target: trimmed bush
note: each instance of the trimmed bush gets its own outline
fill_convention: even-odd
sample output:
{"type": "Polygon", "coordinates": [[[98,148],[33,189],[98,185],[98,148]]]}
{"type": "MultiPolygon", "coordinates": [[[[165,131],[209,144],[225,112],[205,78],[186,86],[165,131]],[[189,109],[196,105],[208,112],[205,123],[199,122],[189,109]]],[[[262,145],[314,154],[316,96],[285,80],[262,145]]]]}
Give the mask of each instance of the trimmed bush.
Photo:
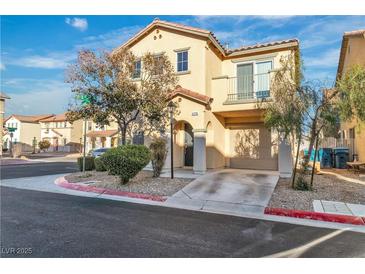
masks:
{"type": "Polygon", "coordinates": [[[101,172],[106,171],[106,168],[102,160],[101,158],[100,160],[100,156],[99,158],[95,158],[94,160],[95,170],[101,172]]]}
{"type": "Polygon", "coordinates": [[[298,174],[298,176],[295,183],[294,188],[295,190],[306,191],[312,191],[310,183],[307,182],[303,174],[298,174]]]}
{"type": "MultiPolygon", "coordinates": [[[[90,171],[94,169],[95,168],[94,161],[94,157],[90,156],[86,156],[85,159],[85,169],[86,171],[90,171]]],[[[78,157],[77,159],[77,163],[79,167],[80,171],[83,171],[83,157],[78,157]]]]}
{"type": "Polygon", "coordinates": [[[153,137],[152,141],[149,147],[151,151],[151,161],[153,169],[153,177],[159,177],[165,162],[167,154],[166,141],[164,138],[158,137],[153,137]]]}
{"type": "Polygon", "coordinates": [[[149,149],[143,145],[124,145],[116,148],[113,148],[104,153],[100,158],[106,168],[111,175],[116,175],[120,177],[122,184],[125,184],[147,165],[150,160],[151,155],[149,149]]]}
{"type": "Polygon", "coordinates": [[[38,145],[39,149],[42,151],[46,151],[50,146],[51,145],[49,141],[47,140],[43,140],[39,142],[38,145]]]}

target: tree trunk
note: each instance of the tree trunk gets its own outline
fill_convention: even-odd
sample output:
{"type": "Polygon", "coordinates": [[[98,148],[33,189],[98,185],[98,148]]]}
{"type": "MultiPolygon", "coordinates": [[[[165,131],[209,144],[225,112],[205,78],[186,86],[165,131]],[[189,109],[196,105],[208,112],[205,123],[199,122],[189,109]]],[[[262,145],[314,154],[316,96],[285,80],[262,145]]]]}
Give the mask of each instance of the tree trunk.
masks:
{"type": "Polygon", "coordinates": [[[316,161],[318,150],[319,136],[319,132],[317,135],[316,142],[315,151],[313,165],[312,170],[310,184],[312,190],[313,184],[313,180],[315,168],[316,161]]]}
{"type": "Polygon", "coordinates": [[[314,143],[316,139],[317,133],[316,135],[317,122],[317,118],[315,118],[312,125],[310,133],[310,140],[308,150],[308,154],[304,159],[304,165],[303,163],[304,169],[306,169],[309,163],[311,155],[313,148],[314,143]]]}
{"type": "Polygon", "coordinates": [[[299,156],[299,152],[302,136],[302,134],[299,135],[297,150],[296,154],[296,158],[295,163],[293,170],[292,183],[292,188],[294,188],[295,184],[295,180],[297,168],[298,160],[299,156]]]}
{"type": "Polygon", "coordinates": [[[124,145],[126,144],[126,128],[124,127],[122,128],[121,129],[121,144],[124,145]]]}

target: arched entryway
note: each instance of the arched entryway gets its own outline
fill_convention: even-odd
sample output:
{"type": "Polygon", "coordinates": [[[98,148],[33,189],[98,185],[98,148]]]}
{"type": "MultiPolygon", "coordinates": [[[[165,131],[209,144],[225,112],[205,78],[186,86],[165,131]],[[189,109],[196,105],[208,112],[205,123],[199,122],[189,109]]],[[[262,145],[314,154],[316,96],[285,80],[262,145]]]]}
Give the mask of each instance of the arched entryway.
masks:
{"type": "Polygon", "coordinates": [[[193,166],[194,140],[193,130],[192,126],[188,123],[184,123],[184,166],[193,166]]]}
{"type": "Polygon", "coordinates": [[[178,121],[175,123],[174,138],[174,150],[176,154],[174,160],[177,166],[184,167],[193,167],[194,163],[194,139],[193,128],[191,124],[185,121],[178,121]]]}

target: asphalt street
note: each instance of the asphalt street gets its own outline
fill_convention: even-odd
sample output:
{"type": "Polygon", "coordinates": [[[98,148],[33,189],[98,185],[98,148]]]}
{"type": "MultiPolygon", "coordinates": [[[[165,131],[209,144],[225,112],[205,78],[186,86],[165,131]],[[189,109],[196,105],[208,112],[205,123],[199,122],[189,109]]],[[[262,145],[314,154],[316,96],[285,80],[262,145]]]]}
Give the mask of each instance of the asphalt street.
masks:
{"type": "Polygon", "coordinates": [[[246,218],[145,205],[43,192],[1,187],[1,257],[8,257],[261,257],[265,256],[284,257],[365,257],[365,234],[353,232],[327,229],[246,218]]]}
{"type": "Polygon", "coordinates": [[[70,162],[50,162],[34,163],[30,162],[25,164],[20,164],[0,165],[0,179],[8,179],[28,177],[56,174],[69,173],[78,171],[76,163],[70,162]]]}

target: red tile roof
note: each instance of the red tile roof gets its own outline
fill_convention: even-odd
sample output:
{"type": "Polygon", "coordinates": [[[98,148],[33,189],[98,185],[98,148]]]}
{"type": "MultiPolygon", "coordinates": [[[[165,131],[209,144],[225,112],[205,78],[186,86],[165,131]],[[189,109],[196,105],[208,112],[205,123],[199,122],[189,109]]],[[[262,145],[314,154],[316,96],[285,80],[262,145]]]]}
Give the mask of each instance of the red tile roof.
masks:
{"type": "Polygon", "coordinates": [[[66,114],[64,113],[60,114],[51,116],[53,117],[46,118],[41,120],[40,122],[54,122],[67,121],[66,114]]]}
{"type": "Polygon", "coordinates": [[[118,130],[101,130],[99,131],[91,131],[86,134],[87,137],[110,137],[118,133],[118,130]]]}
{"type": "Polygon", "coordinates": [[[260,43],[253,45],[244,46],[234,49],[226,50],[227,55],[231,54],[235,52],[248,50],[255,49],[272,46],[282,45],[290,43],[295,43],[295,42],[299,43],[299,40],[295,38],[296,39],[291,39],[275,41],[266,43],[260,43]]]}
{"type": "Polygon", "coordinates": [[[51,114],[35,115],[22,115],[12,114],[12,115],[8,117],[5,121],[5,122],[11,118],[12,117],[16,118],[17,119],[22,122],[33,123],[37,123],[41,120],[50,117],[51,117],[55,114],[51,114]]]}
{"type": "Polygon", "coordinates": [[[175,97],[175,96],[182,95],[180,96],[191,98],[200,102],[206,105],[209,105],[212,101],[213,99],[210,97],[188,89],[184,88],[179,85],[175,87],[175,89],[170,96],[171,99],[175,97]]]}
{"type": "Polygon", "coordinates": [[[297,46],[299,42],[298,39],[290,39],[252,45],[244,46],[234,49],[225,49],[224,47],[216,37],[213,32],[208,30],[177,23],[160,20],[157,18],[131,38],[125,43],[120,47],[115,50],[117,50],[124,47],[129,46],[139,38],[145,33],[152,29],[153,27],[158,26],[170,28],[177,28],[184,31],[193,32],[199,35],[201,35],[211,40],[219,50],[224,56],[228,56],[233,53],[242,52],[249,50],[262,48],[266,47],[282,45],[284,46],[291,43],[297,43],[296,46],[297,46]]]}

